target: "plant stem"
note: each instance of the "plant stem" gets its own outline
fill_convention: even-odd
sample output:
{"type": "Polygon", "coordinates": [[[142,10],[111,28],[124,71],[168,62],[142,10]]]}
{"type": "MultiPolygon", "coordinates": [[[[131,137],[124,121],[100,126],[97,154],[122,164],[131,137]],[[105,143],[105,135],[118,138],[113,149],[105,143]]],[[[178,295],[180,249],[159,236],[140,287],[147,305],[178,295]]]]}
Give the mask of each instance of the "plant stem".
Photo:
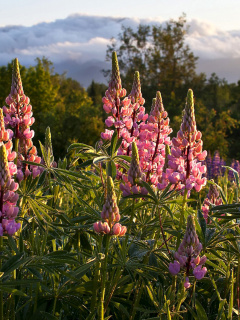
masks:
{"type": "Polygon", "coordinates": [[[108,252],[110,240],[110,235],[107,234],[106,237],[106,238],[105,257],[102,270],[102,281],[101,288],[100,305],[100,320],[104,320],[104,304],[105,292],[106,274],[107,268],[108,252]]]}
{"type": "MultiPolygon", "coordinates": [[[[3,320],[3,292],[4,291],[0,290],[0,320],[3,320]]],[[[4,237],[0,236],[0,269],[2,268],[2,264],[3,252],[3,238],[4,237]]]]}
{"type": "Polygon", "coordinates": [[[104,309],[106,313],[106,311],[109,303],[110,302],[114,292],[117,286],[119,279],[121,278],[122,272],[121,268],[118,268],[118,269],[116,273],[114,278],[114,282],[111,290],[107,298],[107,301],[106,301],[104,309]]]}
{"type": "Polygon", "coordinates": [[[125,249],[126,250],[129,237],[129,236],[131,232],[132,225],[134,216],[134,209],[135,203],[135,199],[133,199],[132,205],[132,209],[130,218],[129,225],[127,232],[127,234],[125,238],[125,241],[123,246],[123,250],[125,253],[125,249]]]}
{"type": "Polygon", "coordinates": [[[162,222],[161,216],[161,212],[158,206],[158,211],[159,217],[160,227],[163,239],[164,242],[170,258],[171,258],[171,253],[168,246],[164,232],[162,222]]]}
{"type": "Polygon", "coordinates": [[[93,286],[93,293],[91,301],[90,310],[90,314],[92,314],[96,306],[97,294],[97,285],[100,274],[100,269],[101,265],[99,260],[97,260],[96,267],[95,266],[95,271],[93,286]]]}
{"type": "Polygon", "coordinates": [[[176,248],[178,248],[180,244],[181,232],[184,220],[184,216],[187,202],[187,193],[188,191],[185,187],[184,193],[182,207],[181,213],[180,214],[179,229],[177,241],[177,245],[176,248]]]}

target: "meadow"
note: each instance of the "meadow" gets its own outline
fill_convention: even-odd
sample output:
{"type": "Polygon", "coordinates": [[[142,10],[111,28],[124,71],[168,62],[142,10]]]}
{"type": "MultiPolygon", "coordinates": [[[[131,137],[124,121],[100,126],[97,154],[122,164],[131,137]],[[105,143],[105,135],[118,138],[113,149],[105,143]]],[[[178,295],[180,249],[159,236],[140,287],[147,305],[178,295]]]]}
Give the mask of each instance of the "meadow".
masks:
{"type": "Polygon", "coordinates": [[[149,115],[145,111],[139,73],[135,71],[132,89],[128,95],[122,84],[118,64],[117,54],[113,50],[111,79],[103,100],[103,109],[107,114],[106,127],[95,146],[78,142],[70,144],[64,159],[55,160],[50,127],[46,128],[45,140],[35,146],[32,142],[34,121],[30,99],[24,93],[18,61],[14,60],[10,93],[6,99],[6,104],[0,111],[0,212],[0,320],[46,319],[65,320],[113,319],[118,320],[197,319],[207,320],[240,319],[240,244],[239,161],[233,161],[232,165],[227,166],[216,151],[212,159],[204,149],[202,134],[197,128],[198,119],[195,115],[193,90],[188,89],[180,127],[175,137],[170,136],[172,132],[171,123],[165,110],[160,91],[156,92],[149,115]]]}

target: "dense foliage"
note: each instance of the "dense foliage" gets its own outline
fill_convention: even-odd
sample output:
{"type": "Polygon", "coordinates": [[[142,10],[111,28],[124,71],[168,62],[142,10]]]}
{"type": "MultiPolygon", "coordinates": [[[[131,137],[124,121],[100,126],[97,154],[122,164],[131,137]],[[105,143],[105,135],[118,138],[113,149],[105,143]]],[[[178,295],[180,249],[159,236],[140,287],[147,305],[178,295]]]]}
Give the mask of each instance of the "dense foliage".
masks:
{"type": "MultiPolygon", "coordinates": [[[[102,109],[98,101],[95,106],[84,88],[76,81],[63,75],[61,76],[55,73],[51,62],[44,58],[36,60],[36,66],[27,68],[20,66],[21,75],[24,86],[25,93],[31,98],[31,103],[33,110],[34,116],[36,120],[34,125],[35,135],[34,139],[38,144],[38,140],[43,141],[46,127],[51,126],[53,140],[53,144],[57,157],[63,157],[67,150],[68,145],[75,141],[80,141],[91,144],[96,143],[104,125],[101,117],[102,109]],[[91,126],[87,125],[91,122],[91,126]]],[[[8,94],[11,83],[12,64],[10,62],[7,67],[0,67],[0,99],[2,107],[5,103],[5,99],[8,94]]]]}
{"type": "MultiPolygon", "coordinates": [[[[116,54],[113,52],[111,81],[103,99],[105,111],[109,114],[105,124],[110,128],[101,133],[102,139],[93,147],[81,142],[71,144],[63,161],[54,162],[54,143],[48,126],[44,140],[40,143],[41,159],[32,141],[33,132],[30,128],[34,120],[27,89],[23,91],[24,73],[39,74],[36,88],[31,81],[31,90],[39,91],[41,74],[50,74],[51,80],[38,97],[45,111],[36,110],[36,127],[45,125],[45,112],[50,117],[52,111],[48,106],[55,98],[58,102],[58,114],[66,101],[68,108],[62,113],[66,119],[58,125],[64,125],[62,137],[80,128],[71,126],[78,120],[82,122],[86,103],[92,104],[85,91],[75,82],[47,72],[39,60],[38,67],[27,70],[22,68],[23,76],[21,81],[17,58],[14,62],[12,81],[7,94],[6,104],[0,117],[0,231],[0,319],[36,319],[74,320],[81,319],[132,319],[197,319],[240,319],[239,287],[240,283],[239,173],[235,170],[225,166],[225,173],[213,176],[215,180],[207,181],[204,161],[207,152],[203,150],[202,135],[197,127],[198,117],[195,113],[193,91],[188,89],[181,125],[176,137],[170,140],[170,123],[159,91],[148,116],[144,108],[139,73],[135,73],[132,89],[128,97],[121,83],[116,54]],[[79,107],[83,112],[78,118],[72,101],[82,101],[79,107]],[[228,170],[233,173],[228,179],[228,170]],[[48,89],[53,93],[47,97],[48,89]]],[[[94,130],[94,125],[86,115],[84,126],[88,130],[94,130]]],[[[222,165],[214,159],[213,168],[222,165]]],[[[2,69],[3,74],[9,69],[2,69]]]]}

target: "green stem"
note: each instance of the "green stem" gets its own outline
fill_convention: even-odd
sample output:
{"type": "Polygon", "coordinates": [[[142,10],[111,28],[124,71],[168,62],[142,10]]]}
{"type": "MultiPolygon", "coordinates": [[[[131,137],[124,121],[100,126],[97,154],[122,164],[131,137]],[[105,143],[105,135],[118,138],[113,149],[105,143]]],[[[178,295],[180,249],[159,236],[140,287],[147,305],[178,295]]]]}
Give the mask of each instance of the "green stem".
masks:
{"type": "Polygon", "coordinates": [[[56,294],[56,291],[55,293],[54,302],[52,314],[54,317],[56,308],[57,298],[58,298],[56,294]]]}
{"type": "Polygon", "coordinates": [[[184,221],[184,217],[187,201],[187,194],[188,190],[185,188],[183,199],[182,208],[180,215],[179,228],[178,236],[177,241],[177,247],[175,248],[178,248],[180,244],[181,236],[181,232],[183,225],[184,221]]]}
{"type": "Polygon", "coordinates": [[[97,289],[98,285],[97,285],[100,274],[100,269],[101,265],[99,260],[97,260],[96,267],[95,266],[95,271],[93,287],[93,292],[91,301],[90,310],[90,314],[92,314],[93,313],[96,306],[97,294],[98,289],[97,291],[97,289]]]}
{"type": "Polygon", "coordinates": [[[136,291],[134,299],[134,303],[132,307],[132,312],[130,317],[129,320],[134,320],[137,310],[142,294],[143,290],[143,284],[141,279],[139,277],[136,289],[136,291]]]}
{"type": "Polygon", "coordinates": [[[117,270],[115,275],[113,284],[109,294],[107,297],[107,298],[104,309],[106,313],[106,311],[109,303],[110,302],[114,292],[117,286],[118,282],[122,275],[122,271],[121,268],[117,268],[119,269],[117,270]]]}
{"type": "Polygon", "coordinates": [[[34,217],[32,217],[32,218],[32,240],[31,238],[32,242],[31,240],[32,244],[31,242],[32,248],[32,253],[34,256],[34,251],[35,253],[34,248],[34,239],[35,241],[34,236],[35,221],[34,217]]]}
{"type": "MultiPolygon", "coordinates": [[[[3,320],[3,292],[4,291],[0,290],[0,320],[3,320]]],[[[4,237],[0,236],[0,270],[2,267],[3,251],[3,238],[4,237]]]]}
{"type": "Polygon", "coordinates": [[[158,211],[159,217],[160,227],[164,243],[165,243],[166,248],[168,252],[169,258],[173,257],[172,256],[168,246],[165,234],[163,228],[161,215],[161,211],[158,206],[158,211]]]}
{"type": "Polygon", "coordinates": [[[104,320],[104,304],[105,292],[106,274],[107,268],[108,252],[110,241],[110,235],[106,235],[106,240],[105,253],[105,257],[102,270],[102,281],[101,288],[100,305],[100,320],[104,320]]]}
{"type": "Polygon", "coordinates": [[[15,146],[16,158],[14,160],[14,164],[17,165],[18,155],[19,142],[19,138],[15,138],[15,146]]]}
{"type": "Polygon", "coordinates": [[[125,239],[125,241],[123,245],[123,251],[125,254],[126,247],[127,249],[128,240],[130,235],[133,222],[134,215],[135,199],[133,199],[132,205],[132,209],[130,218],[129,225],[125,239]]]}

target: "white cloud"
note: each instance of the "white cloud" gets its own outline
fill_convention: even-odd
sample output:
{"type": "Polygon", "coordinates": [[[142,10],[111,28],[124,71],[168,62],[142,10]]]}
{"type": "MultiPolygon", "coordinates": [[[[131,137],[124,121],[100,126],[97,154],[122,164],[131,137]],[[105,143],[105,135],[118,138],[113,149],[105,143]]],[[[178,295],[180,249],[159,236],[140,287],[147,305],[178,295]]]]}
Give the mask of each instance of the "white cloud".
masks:
{"type": "MultiPolygon", "coordinates": [[[[16,26],[0,27],[0,65],[4,65],[14,58],[18,56],[20,63],[27,65],[33,64],[35,58],[45,56],[55,63],[60,64],[66,61],[73,61],[82,64],[94,59],[104,62],[107,46],[110,42],[110,37],[116,37],[121,31],[121,25],[129,26],[135,29],[140,23],[152,25],[156,24],[165,23],[159,19],[118,18],[75,14],[65,19],[60,19],[53,22],[36,24],[30,27],[16,26]]],[[[223,31],[205,22],[201,22],[195,19],[189,22],[190,27],[188,35],[186,40],[194,54],[204,60],[225,59],[231,60],[240,58],[240,30],[230,31],[223,31]]],[[[218,73],[218,70],[210,70],[214,72],[218,73]]]]}

